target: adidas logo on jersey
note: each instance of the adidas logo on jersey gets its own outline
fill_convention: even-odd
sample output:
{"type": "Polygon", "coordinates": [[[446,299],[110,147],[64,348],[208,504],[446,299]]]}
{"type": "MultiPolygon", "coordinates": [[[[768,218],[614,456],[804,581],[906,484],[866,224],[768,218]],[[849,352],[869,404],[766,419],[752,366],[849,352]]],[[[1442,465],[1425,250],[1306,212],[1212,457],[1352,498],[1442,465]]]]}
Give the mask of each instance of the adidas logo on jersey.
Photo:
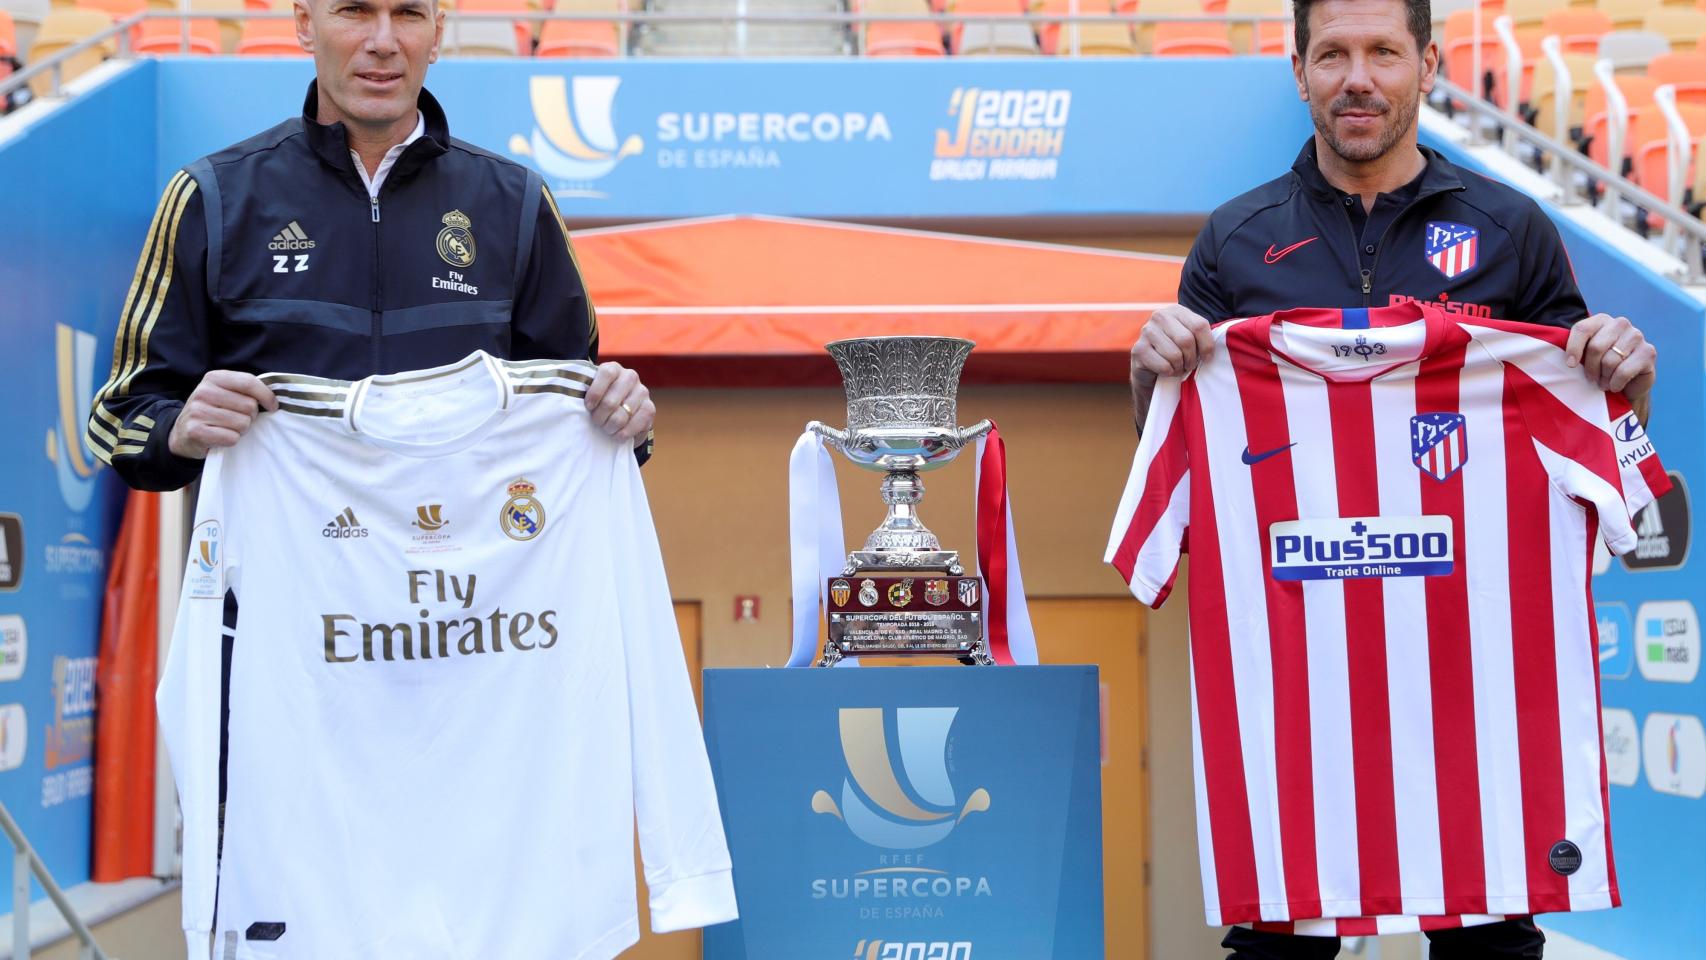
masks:
{"type": "Polygon", "coordinates": [[[368,529],[360,524],[353,512],[352,508],[347,507],[336,516],[333,521],[327,523],[322,530],[322,537],[334,539],[366,538],[369,534],[368,529]]]}
{"type": "Polygon", "coordinates": [[[293,220],[271,240],[268,246],[268,250],[283,251],[312,250],[315,246],[315,242],[308,238],[298,222],[293,220]]]}

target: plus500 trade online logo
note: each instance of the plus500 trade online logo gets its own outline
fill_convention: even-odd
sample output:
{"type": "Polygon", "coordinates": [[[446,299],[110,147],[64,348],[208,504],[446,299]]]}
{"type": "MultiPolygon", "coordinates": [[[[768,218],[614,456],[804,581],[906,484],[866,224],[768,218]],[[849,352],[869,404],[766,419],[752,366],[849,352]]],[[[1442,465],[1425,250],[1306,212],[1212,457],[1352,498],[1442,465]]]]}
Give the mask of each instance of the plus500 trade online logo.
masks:
{"type": "Polygon", "coordinates": [[[989,809],[990,795],[982,787],[973,790],[962,806],[948,777],[946,749],[948,735],[959,708],[955,707],[899,708],[892,711],[895,735],[891,744],[887,729],[888,716],[883,708],[844,708],[839,711],[839,734],[848,774],[841,787],[839,807],[828,791],[818,790],[812,797],[812,811],[841,818],[853,835],[874,846],[902,850],[923,848],[946,838],[967,815],[989,809]]]}

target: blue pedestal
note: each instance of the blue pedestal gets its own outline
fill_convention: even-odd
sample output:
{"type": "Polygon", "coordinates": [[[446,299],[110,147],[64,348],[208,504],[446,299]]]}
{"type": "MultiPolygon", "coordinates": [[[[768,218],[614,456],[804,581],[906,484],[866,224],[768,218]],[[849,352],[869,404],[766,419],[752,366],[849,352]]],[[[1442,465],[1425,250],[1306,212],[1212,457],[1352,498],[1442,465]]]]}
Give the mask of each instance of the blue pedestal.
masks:
{"type": "Polygon", "coordinates": [[[1095,667],[980,667],[945,666],[846,670],[708,670],[705,674],[705,733],[731,853],[742,920],[705,930],[704,957],[709,960],[1084,960],[1104,956],[1098,698],[1095,667]]]}

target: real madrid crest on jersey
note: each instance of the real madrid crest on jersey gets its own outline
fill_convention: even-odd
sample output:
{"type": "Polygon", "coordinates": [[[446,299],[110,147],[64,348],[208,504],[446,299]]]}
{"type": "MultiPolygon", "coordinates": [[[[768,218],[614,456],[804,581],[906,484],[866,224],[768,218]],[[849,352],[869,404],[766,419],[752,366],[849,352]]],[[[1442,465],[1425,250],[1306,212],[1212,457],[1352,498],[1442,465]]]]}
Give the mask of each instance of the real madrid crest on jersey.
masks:
{"type": "Polygon", "coordinates": [[[507,536],[518,541],[531,540],[541,532],[546,520],[544,507],[535,496],[536,486],[524,478],[518,478],[506,488],[509,495],[500,512],[500,527],[507,536]]]}
{"type": "Polygon", "coordinates": [[[452,266],[463,268],[470,266],[475,260],[476,254],[475,240],[471,232],[471,220],[459,210],[453,210],[441,217],[445,227],[438,233],[436,242],[437,250],[442,259],[452,266]]]}

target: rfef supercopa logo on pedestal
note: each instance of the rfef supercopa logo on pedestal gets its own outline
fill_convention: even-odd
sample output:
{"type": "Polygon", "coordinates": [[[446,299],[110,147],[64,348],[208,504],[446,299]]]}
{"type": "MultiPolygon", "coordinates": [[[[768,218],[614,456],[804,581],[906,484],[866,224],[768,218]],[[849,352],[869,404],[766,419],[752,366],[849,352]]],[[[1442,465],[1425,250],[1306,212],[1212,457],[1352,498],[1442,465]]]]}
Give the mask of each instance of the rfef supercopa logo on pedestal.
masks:
{"type": "Polygon", "coordinates": [[[868,668],[857,670],[707,671],[706,731],[733,861],[742,920],[706,933],[706,960],[771,957],[853,960],[1039,960],[1102,956],[1102,928],[1098,698],[1093,668],[868,668]]]}

